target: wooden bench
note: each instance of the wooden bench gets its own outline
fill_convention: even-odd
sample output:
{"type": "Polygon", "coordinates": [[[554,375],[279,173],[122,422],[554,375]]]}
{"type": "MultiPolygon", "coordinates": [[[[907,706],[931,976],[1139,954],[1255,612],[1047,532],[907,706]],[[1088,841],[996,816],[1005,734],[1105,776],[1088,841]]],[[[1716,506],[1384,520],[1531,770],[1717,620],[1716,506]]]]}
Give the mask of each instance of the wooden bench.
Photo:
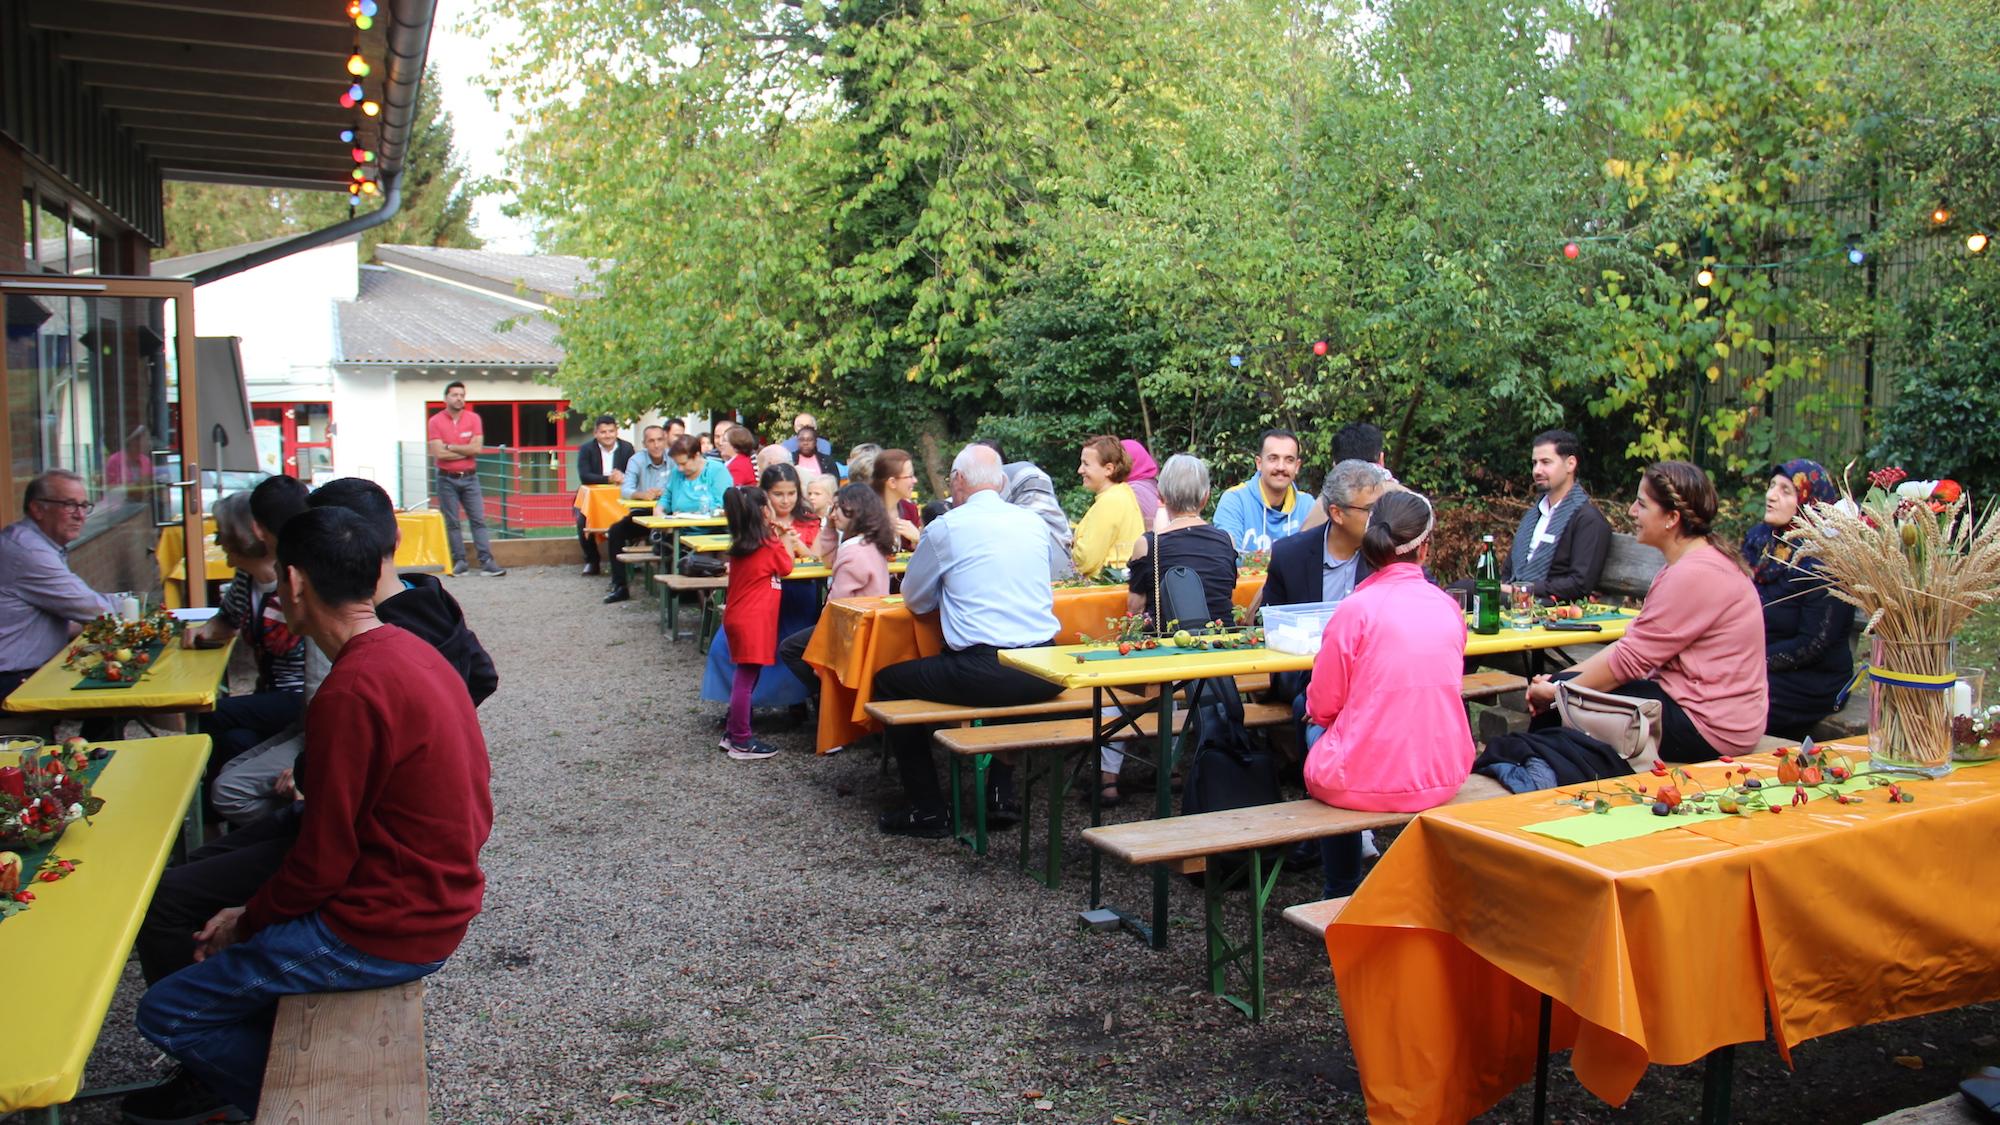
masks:
{"type": "Polygon", "coordinates": [[[1641,544],[1630,534],[1613,533],[1598,587],[1599,593],[1631,599],[1643,599],[1648,593],[1654,578],[1666,564],[1664,555],[1655,548],[1641,544]]]}
{"type": "Polygon", "coordinates": [[[1525,691],[1529,682],[1526,677],[1502,671],[1483,671],[1462,676],[1461,699],[1466,701],[1492,699],[1508,693],[1525,691]]]}
{"type": "Polygon", "coordinates": [[[288,996],[279,1001],[256,1121],[263,1125],[364,1122],[424,1124],[428,1111],[423,1018],[424,981],[420,980],[388,988],[288,996]]]}
{"type": "MultiPolygon", "coordinates": [[[[1297,843],[1405,824],[1417,814],[1340,809],[1307,799],[1228,810],[1095,827],[1085,830],[1083,838],[1093,848],[1133,866],[1151,866],[1180,874],[1203,871],[1209,990],[1258,1021],[1265,1012],[1264,949],[1264,914],[1282,868],[1285,850],[1297,843]],[[1247,888],[1248,938],[1235,942],[1227,935],[1224,906],[1227,894],[1239,886],[1247,888]],[[1247,852],[1244,862],[1223,874],[1210,869],[1213,856],[1247,852]],[[1231,969],[1244,977],[1247,1000],[1225,991],[1231,969]]],[[[1475,773],[1450,803],[1462,803],[1505,794],[1495,781],[1475,773]]],[[[1154,948],[1164,948],[1164,932],[1156,923],[1151,937],[1154,948]]]]}
{"type": "Polygon", "coordinates": [[[1313,935],[1323,942],[1327,930],[1350,900],[1348,896],[1294,905],[1285,909],[1282,916],[1285,920],[1313,935]]]}
{"type": "Polygon", "coordinates": [[[681,639],[677,622],[681,593],[695,593],[700,600],[701,614],[698,638],[700,647],[705,650],[715,629],[720,623],[722,596],[727,587],[727,577],[694,578],[671,573],[653,575],[652,581],[662,587],[660,602],[660,627],[673,642],[681,639]]]}
{"type": "Polygon", "coordinates": [[[651,551],[638,551],[629,550],[618,553],[615,557],[615,562],[637,570],[641,576],[639,586],[641,592],[650,595],[654,593],[651,577],[663,561],[658,555],[651,551]]]}

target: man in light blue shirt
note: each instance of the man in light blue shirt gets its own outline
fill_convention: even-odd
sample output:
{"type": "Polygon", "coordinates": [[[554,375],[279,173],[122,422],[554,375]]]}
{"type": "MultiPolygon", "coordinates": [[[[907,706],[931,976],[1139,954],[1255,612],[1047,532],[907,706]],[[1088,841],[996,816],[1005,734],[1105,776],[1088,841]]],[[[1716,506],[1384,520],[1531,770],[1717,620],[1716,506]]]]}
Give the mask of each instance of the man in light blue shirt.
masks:
{"type": "Polygon", "coordinates": [[[82,477],[64,470],[49,470],[28,481],[24,496],[24,518],[0,530],[0,700],[64,647],[84,623],[115,608],[110,598],[96,592],[68,568],[66,547],[80,535],[92,507],[82,477]]]}
{"type": "MultiPolygon", "coordinates": [[[[627,463],[620,486],[621,498],[635,501],[658,500],[667,493],[672,481],[681,475],[668,455],[668,437],[665,427],[653,425],[645,428],[643,435],[643,453],[633,456],[627,463]]],[[[611,557],[611,588],[603,600],[607,604],[629,600],[627,565],[617,560],[629,543],[646,539],[647,531],[634,522],[634,517],[652,511],[646,508],[633,508],[606,532],[608,553],[611,557]]]]}
{"type": "MultiPolygon", "coordinates": [[[[1062,691],[1059,685],[1000,664],[1000,650],[1051,644],[1060,629],[1044,559],[1047,532],[1036,513],[1003,502],[999,494],[1007,479],[997,452],[983,445],[969,445],[956,456],[950,479],[953,508],[927,527],[903,578],[902,595],[912,612],[938,612],[947,650],[938,654],[881,668],[874,681],[875,699],[917,699],[963,705],[1014,706],[1047,700],[1062,691]]],[[[884,734],[897,759],[909,807],[883,815],[879,825],[885,833],[938,839],[950,833],[944,798],[930,754],[931,729],[897,725],[884,734]]],[[[1010,765],[995,762],[989,776],[989,823],[1003,828],[1019,820],[1010,765]]]]}
{"type": "Polygon", "coordinates": [[[1271,429],[1260,435],[1255,476],[1222,493],[1212,520],[1213,525],[1230,536],[1240,554],[1256,551],[1269,551],[1276,541],[1303,529],[1310,505],[1300,505],[1294,483],[1301,465],[1299,440],[1289,430],[1271,429]]]}
{"type": "Polygon", "coordinates": [[[664,503],[657,509],[663,513],[682,514],[711,514],[721,509],[724,496],[733,483],[727,470],[721,462],[704,456],[696,439],[684,435],[672,443],[668,453],[680,472],[669,478],[664,503]]]}

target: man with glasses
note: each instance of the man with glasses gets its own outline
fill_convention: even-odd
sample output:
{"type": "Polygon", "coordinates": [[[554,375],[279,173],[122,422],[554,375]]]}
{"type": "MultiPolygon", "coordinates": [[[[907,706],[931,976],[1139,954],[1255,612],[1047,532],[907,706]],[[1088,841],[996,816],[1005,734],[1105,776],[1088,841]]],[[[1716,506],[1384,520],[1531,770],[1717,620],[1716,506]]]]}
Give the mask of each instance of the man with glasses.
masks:
{"type": "Polygon", "coordinates": [[[81,624],[116,609],[111,599],[93,590],[68,568],[67,546],[80,536],[93,506],[82,478],[73,472],[57,469],[35,476],[26,486],[23,509],[26,517],[0,530],[0,700],[10,694],[20,683],[61,650],[80,629],[81,624]]]}
{"type": "Polygon", "coordinates": [[[1227,490],[1218,503],[1212,524],[1229,535],[1240,553],[1271,550],[1276,541],[1301,530],[1307,513],[1299,507],[1294,483],[1301,465],[1300,442],[1290,430],[1270,429],[1260,435],[1255,476],[1227,490]]]}

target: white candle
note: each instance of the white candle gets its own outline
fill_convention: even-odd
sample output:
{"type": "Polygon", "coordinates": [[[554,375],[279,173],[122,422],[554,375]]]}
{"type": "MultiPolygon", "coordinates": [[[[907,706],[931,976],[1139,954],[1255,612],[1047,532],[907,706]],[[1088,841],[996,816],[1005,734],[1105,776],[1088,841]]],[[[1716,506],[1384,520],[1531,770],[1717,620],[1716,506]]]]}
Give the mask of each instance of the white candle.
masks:
{"type": "Polygon", "coordinates": [[[1960,679],[1953,684],[1953,708],[1952,713],[1954,717],[1972,715],[1972,691],[1971,686],[1967,681],[1960,679]]]}

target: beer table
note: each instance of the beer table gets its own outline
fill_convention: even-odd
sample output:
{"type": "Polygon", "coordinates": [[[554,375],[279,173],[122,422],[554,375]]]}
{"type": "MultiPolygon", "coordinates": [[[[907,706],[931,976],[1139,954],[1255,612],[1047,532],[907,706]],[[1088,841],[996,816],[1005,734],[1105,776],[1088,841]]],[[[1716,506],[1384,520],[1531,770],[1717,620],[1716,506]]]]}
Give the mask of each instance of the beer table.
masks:
{"type": "Polygon", "coordinates": [[[667,557],[669,572],[677,572],[685,529],[726,526],[726,518],[720,514],[710,515],[695,513],[674,513],[665,515],[633,516],[635,524],[650,531],[665,531],[670,533],[670,549],[667,557]]]}
{"type": "MultiPolygon", "coordinates": [[[[1613,1106],[1624,1103],[1649,1065],[1709,1060],[1702,1119],[1727,1121],[1732,1045],[1771,1037],[1783,1059],[1802,1041],[1849,1028],[2000,999],[2000,899],[1991,894],[1992,842],[2000,832],[2000,766],[1961,767],[1941,780],[1899,780],[1915,801],[1891,804],[1879,789],[1863,789],[1860,803],[1815,799],[1775,814],[1657,819],[1636,807],[1601,816],[1556,802],[1581,785],[1429,810],[1410,821],[1327,931],[1326,945],[1371,1122],[1461,1122],[1484,1112],[1519,1084],[1536,1077],[1539,1110],[1547,1050],[1572,1047],[1571,1067],[1582,1085],[1613,1106]],[[1646,835],[1594,830],[1588,847],[1544,833],[1571,817],[1600,822],[1614,815],[1661,821],[1646,835]]],[[[1735,761],[1770,783],[1776,759],[1758,754],[1735,761]]],[[[1728,765],[1685,766],[1701,782],[1714,786],[1728,765]]],[[[1822,745],[1865,759],[1865,740],[1822,745]]]]}
{"type": "Polygon", "coordinates": [[[226,677],[228,664],[236,642],[233,637],[219,647],[204,649],[187,649],[177,640],[167,644],[133,687],[79,688],[81,673],[63,666],[68,650],[67,645],[12,692],[0,705],[14,712],[92,717],[124,714],[199,713],[214,711],[226,677]]]}
{"type": "MultiPolygon", "coordinates": [[[[1172,724],[1175,693],[1203,679],[1308,671],[1316,659],[1315,655],[1284,653],[1263,647],[1165,655],[1136,652],[1128,656],[1078,660],[1086,653],[1106,654],[1104,645],[1060,645],[1000,651],[1000,662],[1068,689],[1090,689],[1098,722],[1092,752],[1099,751],[1122,730],[1135,726],[1136,712],[1121,705],[1113,718],[1105,719],[1105,693],[1113,689],[1149,690],[1158,713],[1155,812],[1158,817],[1173,816],[1171,783],[1178,743],[1172,724]]],[[[1503,629],[1497,634],[1468,634],[1465,655],[1475,657],[1614,641],[1622,637],[1636,612],[1600,623],[1598,632],[1552,630],[1539,626],[1532,629],[1503,629]]],[[[1165,948],[1168,872],[1157,867],[1153,873],[1153,907],[1150,925],[1121,915],[1121,921],[1156,948],[1165,948]]],[[[1101,852],[1092,848],[1090,908],[1101,906],[1101,852]]],[[[1092,825],[1099,824],[1100,809],[1092,799],[1092,825]]]]}
{"type": "MultiPolygon", "coordinates": [[[[434,508],[396,513],[400,537],[393,562],[400,568],[436,567],[449,576],[453,571],[451,557],[445,534],[442,513],[434,508]]],[[[162,530],[157,551],[163,567],[164,603],[169,609],[186,606],[186,563],[182,556],[180,528],[176,527],[162,530]]],[[[235,571],[227,562],[224,552],[213,542],[214,522],[209,520],[204,549],[205,580],[209,582],[226,582],[234,577],[235,571]]]]}
{"type": "Polygon", "coordinates": [[[85,1067],[126,964],[140,924],[202,776],[211,745],[207,736],[176,736],[101,744],[116,751],[93,787],[106,806],[88,822],[71,825],[58,843],[60,855],[80,862],[74,874],[58,882],[31,884],[36,898],[31,908],[0,922],[0,961],[19,970],[9,975],[9,1008],[24,1029],[0,1055],[0,1113],[39,1109],[34,1119],[59,1121],[59,1106],[78,1096],[85,1067]]]}

